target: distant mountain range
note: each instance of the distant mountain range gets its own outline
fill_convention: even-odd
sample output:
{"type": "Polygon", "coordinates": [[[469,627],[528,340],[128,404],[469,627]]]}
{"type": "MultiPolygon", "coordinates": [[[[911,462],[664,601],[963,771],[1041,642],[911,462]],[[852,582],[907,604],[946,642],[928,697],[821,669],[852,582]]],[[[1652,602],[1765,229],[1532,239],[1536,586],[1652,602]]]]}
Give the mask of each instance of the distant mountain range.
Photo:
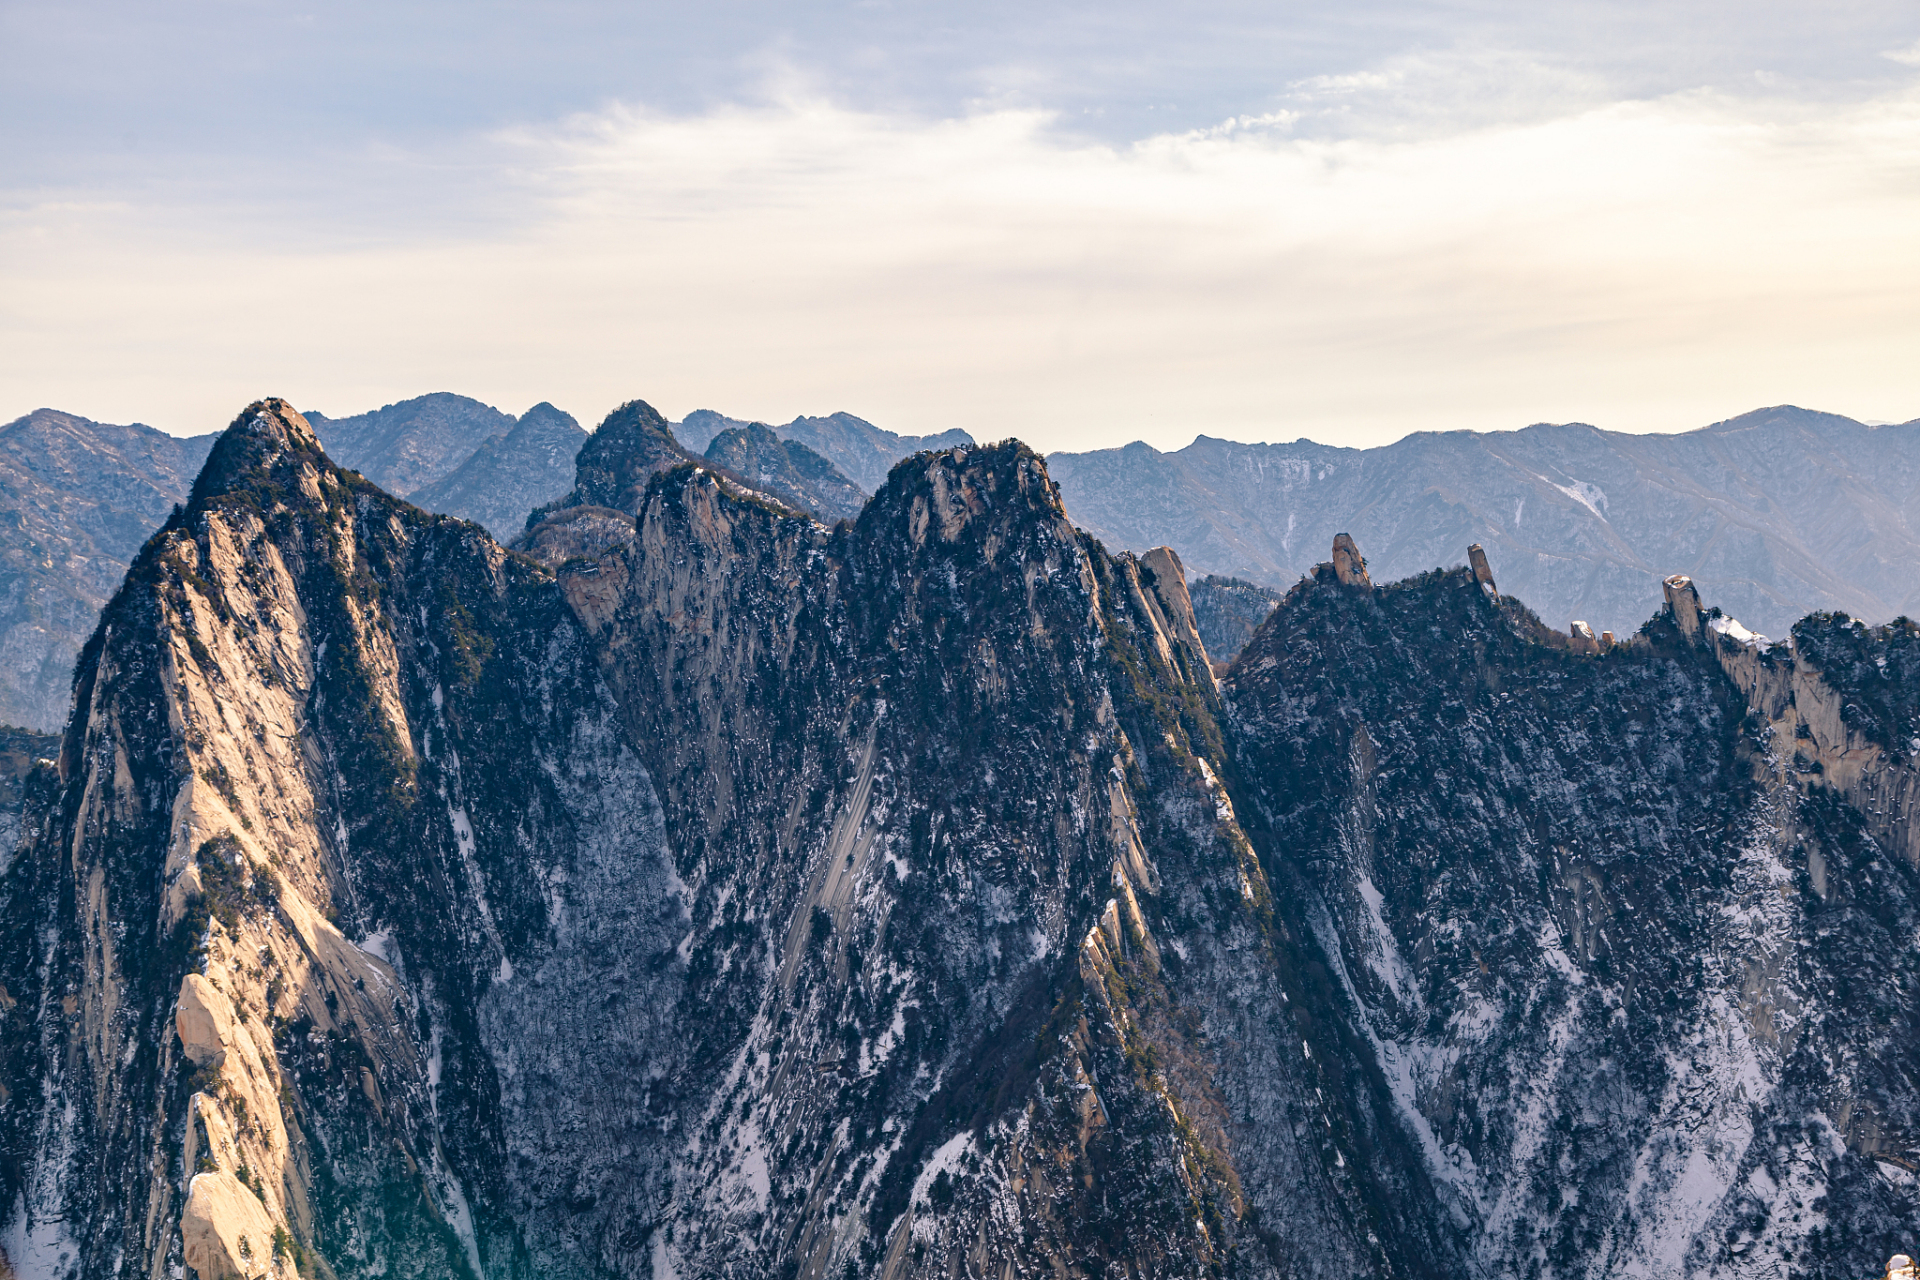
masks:
{"type": "Polygon", "coordinates": [[[1583,425],[1542,425],[1498,433],[1417,433],[1382,448],[1359,450],[1312,444],[1242,444],[1202,436],[1178,452],[1162,453],[1145,445],[1049,456],[1048,467],[1076,521],[1114,548],[1175,547],[1191,575],[1220,574],[1284,587],[1308,572],[1339,532],[1351,532],[1381,583],[1459,562],[1464,545],[1484,544],[1501,591],[1519,596],[1562,631],[1573,618],[1619,632],[1634,631],[1661,606],[1661,578],[1683,572],[1714,602],[1755,630],[1778,637],[1810,611],[1840,611],[1877,623],[1920,609],[1920,421],[1875,428],[1845,417],[1788,407],[1768,408],[1679,435],[1630,435],[1583,425]]]}
{"type": "MultiPolygon", "coordinates": [[[[0,428],[0,723],[56,731],[67,719],[74,661],[140,547],[187,495],[216,435],[180,438],[141,424],[107,424],[51,409],[39,409],[0,428]]],[[[428,509],[477,521],[503,540],[519,533],[531,508],[572,488],[574,456],[587,435],[569,415],[543,403],[518,419],[466,397],[439,392],[340,420],[313,414],[331,457],[428,509]]]]}
{"type": "Polygon", "coordinates": [[[504,542],[519,535],[531,510],[571,490],[573,483],[573,459],[588,436],[572,416],[543,401],[518,419],[470,398],[449,393],[433,393],[339,420],[316,413],[308,416],[330,458],[425,509],[476,521],[504,542]]]}
{"type": "Polygon", "coordinates": [[[543,401],[526,412],[508,431],[488,437],[456,470],[408,494],[408,499],[424,509],[455,515],[483,525],[500,541],[509,542],[523,530],[530,511],[573,486],[575,459],[588,435],[572,416],[543,401]]]}
{"type": "Polygon", "coordinates": [[[135,553],[178,502],[183,503],[216,435],[181,439],[144,425],[109,425],[50,409],[39,409],[0,428],[0,722],[38,729],[56,729],[66,720],[74,662],[106,601],[118,588],[135,553]]]}
{"type": "Polygon", "coordinates": [[[420,396],[348,417],[335,419],[319,412],[307,415],[329,457],[344,467],[356,470],[391,493],[404,497],[452,474],[492,437],[506,435],[517,423],[513,416],[468,397],[443,392],[420,396]]]}
{"type": "MultiPolygon", "coordinates": [[[[1920,609],[1920,422],[1874,427],[1840,416],[1781,406],[1680,435],[1629,435],[1573,424],[1499,433],[1419,433],[1386,447],[1359,451],[1310,443],[1246,445],[1204,437],[1168,454],[1143,445],[1053,456],[1047,462],[1075,521],[1116,550],[1174,546],[1193,578],[1193,607],[1211,656],[1226,661],[1245,643],[1275,593],[1308,572],[1338,532],[1352,533],[1382,583],[1457,561],[1466,543],[1483,543],[1502,591],[1521,596],[1558,629],[1579,617],[1600,630],[1631,632],[1658,607],[1661,577],[1680,571],[1751,628],[1778,637],[1807,612],[1832,609],[1876,623],[1920,609]]],[[[503,541],[518,539],[535,507],[607,489],[607,505],[554,524],[536,555],[565,557],[630,537],[629,517],[651,471],[703,455],[751,485],[831,521],[856,511],[896,462],[916,452],[974,443],[965,430],[906,437],[845,412],[769,427],[702,409],[673,424],[648,408],[630,424],[653,444],[624,440],[608,457],[652,459],[642,473],[576,477],[575,459],[588,435],[571,416],[544,402],[517,418],[468,397],[437,392],[350,417],[309,416],[330,456],[419,506],[477,521],[503,541]]],[[[143,540],[186,495],[214,437],[178,438],[139,424],[119,427],[44,408],[0,428],[0,721],[48,731],[65,722],[73,661],[143,540]]]]}
{"type": "MultiPolygon", "coordinates": [[[[896,462],[915,453],[976,443],[965,430],[953,429],[933,435],[905,436],[884,429],[846,412],[838,412],[824,417],[801,416],[771,429],[782,439],[796,441],[832,463],[867,494],[877,491],[896,462]]],[[[695,410],[681,422],[671,424],[674,436],[686,449],[704,452],[715,437],[728,429],[745,428],[754,424],[709,410],[695,410]]]]}

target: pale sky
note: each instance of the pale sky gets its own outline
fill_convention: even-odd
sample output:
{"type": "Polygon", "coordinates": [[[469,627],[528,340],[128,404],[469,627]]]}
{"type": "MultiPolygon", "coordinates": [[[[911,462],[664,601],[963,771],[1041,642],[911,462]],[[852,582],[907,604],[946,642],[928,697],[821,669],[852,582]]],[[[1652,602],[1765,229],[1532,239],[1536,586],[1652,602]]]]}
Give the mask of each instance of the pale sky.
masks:
{"type": "Polygon", "coordinates": [[[905,433],[964,427],[984,440],[1015,434],[1044,449],[1184,444],[1196,435],[1377,445],[1410,432],[1578,420],[1623,430],[1685,430],[1759,406],[1791,402],[1877,421],[1920,417],[1920,3],[1614,3],[1034,4],[284,4],[269,0],[57,4],[0,0],[0,422],[43,405],[185,433],[216,429],[262,394],[341,416],[430,390],[457,390],[516,413],[545,398],[593,424],[618,401],[641,396],[675,418],[699,406],[775,421],[843,408],[905,433]]]}

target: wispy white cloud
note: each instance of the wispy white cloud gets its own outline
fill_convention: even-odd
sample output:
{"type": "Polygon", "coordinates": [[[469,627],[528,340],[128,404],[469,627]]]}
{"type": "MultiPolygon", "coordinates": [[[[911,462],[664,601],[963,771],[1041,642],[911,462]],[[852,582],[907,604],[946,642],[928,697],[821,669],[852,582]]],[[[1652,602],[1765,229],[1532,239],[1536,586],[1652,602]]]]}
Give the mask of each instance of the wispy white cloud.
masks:
{"type": "Polygon", "coordinates": [[[1901,49],[1886,51],[1882,56],[1897,63],[1908,66],[1920,67],[1920,41],[1916,41],[1912,46],[1901,49]]]}
{"type": "MultiPolygon", "coordinates": [[[[1048,449],[1144,439],[1177,446],[1195,433],[1368,442],[1427,428],[1500,428],[1576,417],[1631,429],[1681,429],[1763,403],[1793,401],[1886,418],[1920,414],[1920,236],[1920,95],[1909,91],[1837,108],[1742,102],[1707,93],[1543,111],[1527,122],[1313,137],[1286,113],[1114,146],[1064,138],[1048,114],[1007,110],[931,120],[847,109],[799,93],[768,105],[675,116],[622,107],[496,136],[469,198],[515,211],[359,247],[324,247],[255,222],[189,227],[145,207],[24,207],[0,216],[0,391],[19,411],[43,402],[187,430],[215,427],[250,396],[275,392],[336,413],[433,388],[465,390],[515,410],[546,397],[587,417],[636,394],[675,414],[703,405],[770,418],[847,407],[906,431],[962,425],[985,437],[1017,433],[1048,449]]],[[[1320,95],[1398,92],[1388,83],[1309,86],[1320,95]]],[[[325,211],[284,209],[290,224],[325,211]]]]}

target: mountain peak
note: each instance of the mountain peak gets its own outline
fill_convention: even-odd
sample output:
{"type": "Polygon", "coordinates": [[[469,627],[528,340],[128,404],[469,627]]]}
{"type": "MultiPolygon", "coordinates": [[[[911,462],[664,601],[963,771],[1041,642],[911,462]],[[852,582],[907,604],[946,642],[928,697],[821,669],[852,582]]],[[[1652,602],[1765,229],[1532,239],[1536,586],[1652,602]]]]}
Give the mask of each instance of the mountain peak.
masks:
{"type": "Polygon", "coordinates": [[[531,421],[557,421],[577,426],[577,421],[572,416],[548,401],[543,401],[528,409],[520,418],[520,424],[524,425],[531,421]]]}
{"type": "Polygon", "coordinates": [[[903,521],[910,544],[920,548],[932,537],[950,543],[972,538],[989,539],[1008,524],[1026,524],[1035,516],[1043,522],[1066,521],[1066,512],[1042,458],[1022,441],[1011,439],[988,445],[964,446],[916,454],[897,464],[862,516],[862,525],[872,521],[903,521]]]}
{"type": "Polygon", "coordinates": [[[614,409],[582,446],[577,459],[575,489],[564,505],[599,505],[633,513],[637,510],[652,474],[695,458],[674,438],[669,423],[649,404],[637,398],[614,409]]]}
{"type": "Polygon", "coordinates": [[[316,434],[306,418],[284,400],[276,397],[253,402],[237,417],[216,442],[192,489],[191,501],[198,502],[235,490],[244,479],[271,470],[289,454],[318,460],[325,457],[316,434]]]}
{"type": "Polygon", "coordinates": [[[705,456],[709,461],[737,475],[744,483],[814,513],[828,523],[857,517],[866,502],[866,493],[827,459],[798,441],[781,439],[773,427],[755,422],[724,429],[709,442],[705,456]]]}

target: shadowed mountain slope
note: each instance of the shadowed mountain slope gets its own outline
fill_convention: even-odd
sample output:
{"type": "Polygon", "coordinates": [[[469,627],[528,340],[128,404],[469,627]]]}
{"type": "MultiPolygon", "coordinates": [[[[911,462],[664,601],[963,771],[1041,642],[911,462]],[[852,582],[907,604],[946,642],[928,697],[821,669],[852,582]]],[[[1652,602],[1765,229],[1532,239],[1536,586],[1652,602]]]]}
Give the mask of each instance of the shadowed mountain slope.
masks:
{"type": "Polygon", "coordinates": [[[1767,709],[1745,696],[1736,667],[1763,659],[1703,624],[1693,591],[1626,645],[1585,657],[1460,570],[1372,590],[1313,580],[1294,589],[1240,658],[1228,683],[1242,810],[1284,901],[1319,943],[1381,1088],[1425,1147],[1439,1215],[1458,1221],[1479,1274],[1832,1275],[1862,1271],[1920,1231],[1920,1204],[1898,1166],[1879,1162],[1920,1140],[1920,1059],[1907,989],[1920,975],[1920,872],[1903,840],[1873,839],[1862,816],[1889,805],[1835,788],[1812,760],[1846,754],[1814,708],[1825,685],[1805,670],[1800,702],[1767,709]]]}
{"type": "Polygon", "coordinates": [[[1231,663],[1251,639],[1285,593],[1281,590],[1230,577],[1209,575],[1188,585],[1197,629],[1211,659],[1217,667],[1231,663]]]}

